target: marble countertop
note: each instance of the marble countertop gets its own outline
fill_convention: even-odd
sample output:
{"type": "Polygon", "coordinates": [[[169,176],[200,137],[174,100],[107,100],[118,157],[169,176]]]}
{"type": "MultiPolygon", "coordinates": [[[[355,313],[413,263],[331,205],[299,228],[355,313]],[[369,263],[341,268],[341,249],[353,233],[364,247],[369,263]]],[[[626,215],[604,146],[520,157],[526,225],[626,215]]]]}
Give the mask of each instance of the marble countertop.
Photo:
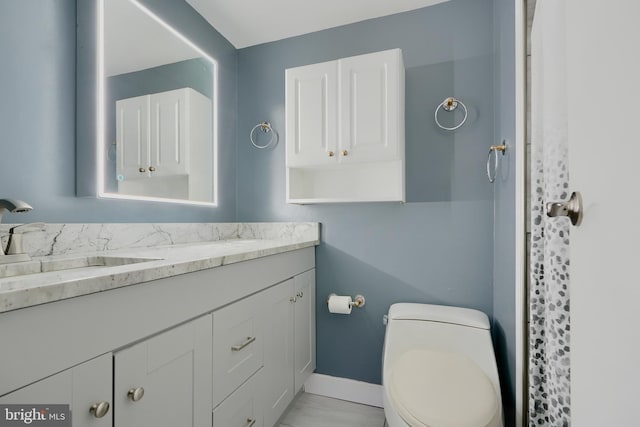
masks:
{"type": "Polygon", "coordinates": [[[32,262],[41,263],[43,270],[47,263],[55,263],[58,270],[0,278],[0,313],[60,300],[75,297],[216,267],[313,246],[320,244],[317,237],[298,238],[292,239],[231,239],[140,248],[125,249],[35,257],[32,262]],[[108,265],[111,257],[122,258],[135,258],[135,263],[120,265],[108,265]],[[78,260],[101,259],[99,263],[77,267],[78,260]]]}

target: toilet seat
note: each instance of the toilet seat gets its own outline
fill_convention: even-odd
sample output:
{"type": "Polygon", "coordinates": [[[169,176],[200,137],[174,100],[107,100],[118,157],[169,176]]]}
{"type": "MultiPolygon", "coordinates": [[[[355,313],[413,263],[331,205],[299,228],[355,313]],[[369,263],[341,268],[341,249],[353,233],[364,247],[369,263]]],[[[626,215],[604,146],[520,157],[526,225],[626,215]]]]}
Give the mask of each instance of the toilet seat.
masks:
{"type": "Polygon", "coordinates": [[[406,352],[396,360],[391,369],[389,380],[389,396],[400,417],[408,424],[413,427],[475,426],[482,427],[500,426],[501,416],[496,392],[489,377],[469,358],[460,354],[421,349],[406,352]]]}

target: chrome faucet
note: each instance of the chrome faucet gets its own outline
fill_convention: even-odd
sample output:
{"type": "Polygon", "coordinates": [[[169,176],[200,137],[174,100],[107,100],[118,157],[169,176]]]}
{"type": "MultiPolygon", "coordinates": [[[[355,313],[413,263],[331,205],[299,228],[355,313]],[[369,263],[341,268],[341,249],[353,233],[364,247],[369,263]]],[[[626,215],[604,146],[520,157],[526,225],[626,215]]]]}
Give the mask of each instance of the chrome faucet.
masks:
{"type": "MultiPolygon", "coordinates": [[[[31,211],[33,209],[30,205],[23,201],[15,199],[0,199],[0,223],[5,210],[14,213],[19,213],[31,211]]],[[[2,248],[0,244],[0,263],[18,261],[16,260],[9,259],[9,256],[5,255],[3,248],[2,248]]]]}

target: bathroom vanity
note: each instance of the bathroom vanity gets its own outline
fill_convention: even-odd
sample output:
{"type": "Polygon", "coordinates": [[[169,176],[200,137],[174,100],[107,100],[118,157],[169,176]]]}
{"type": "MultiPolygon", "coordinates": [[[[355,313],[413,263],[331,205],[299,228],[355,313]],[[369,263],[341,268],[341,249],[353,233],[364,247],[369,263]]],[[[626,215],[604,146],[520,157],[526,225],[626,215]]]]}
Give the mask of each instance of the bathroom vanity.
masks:
{"type": "MultiPolygon", "coordinates": [[[[71,404],[73,426],[273,426],[315,368],[315,247],[319,242],[316,224],[305,231],[304,236],[248,239],[239,232],[237,238],[101,252],[102,260],[111,257],[123,260],[135,256],[136,262],[95,265],[4,278],[0,278],[0,336],[3,342],[0,369],[0,404],[71,404]]],[[[87,255],[75,253],[55,256],[58,261],[76,262],[87,255]]]]}

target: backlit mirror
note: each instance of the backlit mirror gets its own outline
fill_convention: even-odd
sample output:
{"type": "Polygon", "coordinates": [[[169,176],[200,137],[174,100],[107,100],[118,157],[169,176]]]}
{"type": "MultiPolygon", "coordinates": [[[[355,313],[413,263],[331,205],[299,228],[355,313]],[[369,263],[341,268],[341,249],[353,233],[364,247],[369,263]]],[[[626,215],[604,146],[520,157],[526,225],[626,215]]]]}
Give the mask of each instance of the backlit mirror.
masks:
{"type": "Polygon", "coordinates": [[[216,180],[217,142],[216,61],[193,43],[136,0],[100,0],[98,12],[101,32],[98,36],[98,124],[97,129],[98,193],[100,197],[141,199],[215,205],[217,199],[216,180]]]}

